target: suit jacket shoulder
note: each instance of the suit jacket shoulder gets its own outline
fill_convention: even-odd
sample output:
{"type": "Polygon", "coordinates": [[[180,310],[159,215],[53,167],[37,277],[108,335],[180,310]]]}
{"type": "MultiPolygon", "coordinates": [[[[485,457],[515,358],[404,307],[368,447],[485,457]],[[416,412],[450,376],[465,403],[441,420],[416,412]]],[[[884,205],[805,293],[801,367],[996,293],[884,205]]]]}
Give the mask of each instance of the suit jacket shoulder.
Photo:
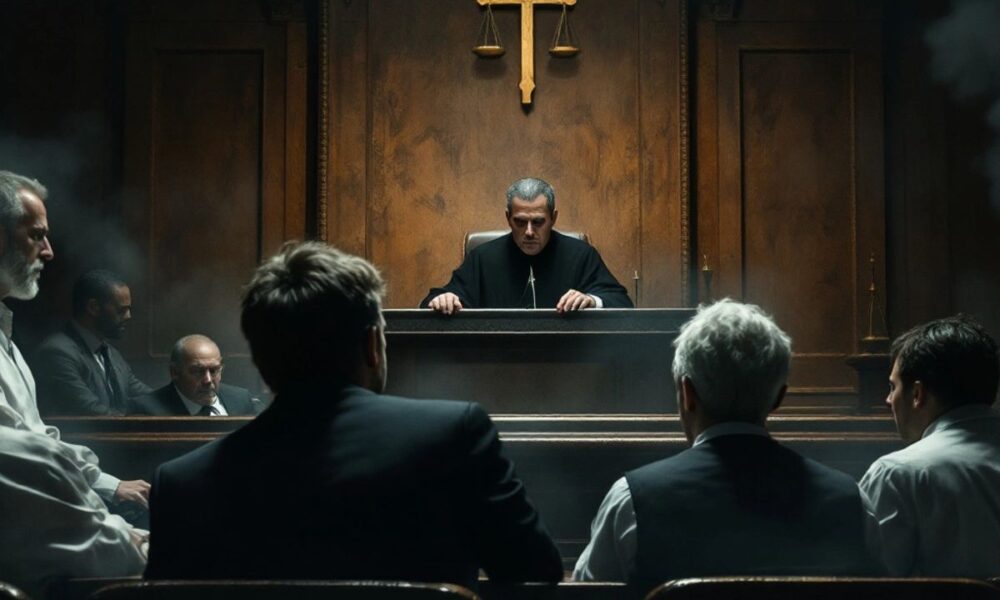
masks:
{"type": "Polygon", "coordinates": [[[154,480],[151,503],[152,540],[147,577],[227,578],[231,577],[438,580],[474,586],[479,567],[500,580],[559,580],[562,574],[558,553],[527,498],[509,460],[504,455],[492,421],[476,404],[382,396],[351,386],[338,390],[309,390],[278,397],[266,411],[234,433],[160,466],[154,480]],[[202,548],[198,558],[191,556],[191,546],[202,548]]]}

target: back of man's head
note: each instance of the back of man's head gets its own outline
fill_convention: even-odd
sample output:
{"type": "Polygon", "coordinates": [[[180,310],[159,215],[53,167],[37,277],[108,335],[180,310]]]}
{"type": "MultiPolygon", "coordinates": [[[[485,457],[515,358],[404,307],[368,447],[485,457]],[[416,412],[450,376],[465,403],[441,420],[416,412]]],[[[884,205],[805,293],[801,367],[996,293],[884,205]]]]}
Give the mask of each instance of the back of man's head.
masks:
{"type": "Polygon", "coordinates": [[[715,422],[736,421],[760,423],[774,407],[782,388],[786,384],[791,353],[791,339],[757,306],[725,299],[711,305],[699,307],[695,316],[683,326],[674,344],[673,378],[679,387],[684,377],[690,379],[700,399],[702,411],[715,422]]]}
{"type": "Polygon", "coordinates": [[[548,183],[540,179],[531,177],[527,177],[518,180],[511,184],[506,193],[506,209],[509,213],[512,209],[512,202],[517,198],[529,203],[535,200],[539,196],[544,196],[546,199],[546,206],[550,215],[555,211],[555,193],[553,187],[548,183]]]}
{"type": "Polygon", "coordinates": [[[959,315],[933,321],[913,328],[900,336],[892,343],[891,356],[894,363],[898,362],[900,378],[906,390],[917,380],[946,408],[975,403],[992,404],[996,398],[1000,376],[1000,360],[997,343],[978,322],[967,316],[959,315]]]}
{"type": "Polygon", "coordinates": [[[81,316],[86,312],[90,300],[96,300],[100,305],[112,300],[116,289],[127,285],[121,277],[111,271],[100,269],[96,269],[84,273],[74,282],[72,293],[72,310],[74,316],[81,316]]]}
{"type": "Polygon", "coordinates": [[[271,390],[279,394],[291,384],[335,376],[347,377],[363,358],[365,340],[369,329],[382,323],[381,300],[384,293],[384,283],[376,268],[362,258],[345,253],[320,242],[289,243],[277,254],[260,265],[245,290],[242,303],[241,327],[249,343],[254,362],[271,390]]]}
{"type": "MultiPolygon", "coordinates": [[[[27,190],[35,194],[41,200],[46,200],[48,195],[47,189],[36,180],[7,171],[0,171],[0,226],[6,238],[10,239],[12,233],[25,213],[23,202],[18,194],[23,190],[27,190]]],[[[6,243],[2,253],[10,251],[6,243]]]]}

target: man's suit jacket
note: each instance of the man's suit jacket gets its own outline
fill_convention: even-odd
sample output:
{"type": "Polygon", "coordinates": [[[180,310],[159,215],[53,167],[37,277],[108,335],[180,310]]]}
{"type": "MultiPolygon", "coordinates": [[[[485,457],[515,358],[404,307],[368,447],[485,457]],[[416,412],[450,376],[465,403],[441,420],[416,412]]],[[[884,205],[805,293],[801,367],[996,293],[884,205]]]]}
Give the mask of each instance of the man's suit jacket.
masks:
{"type": "MultiPolygon", "coordinates": [[[[159,416],[190,416],[190,413],[178,393],[173,383],[168,384],[146,395],[130,399],[128,414],[159,416]]],[[[253,416],[257,414],[263,409],[263,405],[251,396],[247,389],[226,384],[221,384],[217,393],[220,401],[225,408],[229,416],[253,416]]]]}
{"type": "Polygon", "coordinates": [[[636,571],[628,581],[641,585],[655,585],[674,578],[731,575],[863,575],[872,573],[875,563],[868,550],[865,535],[865,507],[858,486],[850,476],[803,457],[763,435],[721,435],[675,455],[626,474],[637,522],[636,571]]]}
{"type": "Polygon", "coordinates": [[[129,398],[150,393],[152,389],[137,378],[120,352],[109,344],[109,355],[114,373],[114,383],[118,391],[118,403],[114,402],[108,391],[103,370],[72,323],[67,323],[61,330],[48,337],[37,350],[32,366],[37,383],[37,395],[40,412],[44,415],[122,415],[126,412],[129,398]]]}
{"type": "Polygon", "coordinates": [[[280,394],[264,413],[235,432],[159,467],[151,491],[151,545],[146,577],[188,579],[373,579],[443,581],[474,587],[480,566],[495,581],[558,581],[563,577],[560,556],[503,451],[492,421],[478,405],[460,402],[409,399],[379,395],[355,386],[314,386],[280,394]]]}

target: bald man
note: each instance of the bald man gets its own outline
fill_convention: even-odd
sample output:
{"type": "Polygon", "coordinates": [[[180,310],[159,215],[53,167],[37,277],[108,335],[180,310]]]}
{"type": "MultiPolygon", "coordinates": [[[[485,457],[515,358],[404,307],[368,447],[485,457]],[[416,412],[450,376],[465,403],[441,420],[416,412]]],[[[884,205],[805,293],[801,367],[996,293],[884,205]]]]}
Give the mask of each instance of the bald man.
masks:
{"type": "Polygon", "coordinates": [[[263,406],[258,399],[252,397],[247,389],[221,383],[223,366],[220,350],[216,343],[206,336],[196,334],[183,337],[176,342],[171,353],[169,368],[171,383],[149,394],[132,400],[129,414],[159,416],[254,416],[262,410],[263,406]]]}

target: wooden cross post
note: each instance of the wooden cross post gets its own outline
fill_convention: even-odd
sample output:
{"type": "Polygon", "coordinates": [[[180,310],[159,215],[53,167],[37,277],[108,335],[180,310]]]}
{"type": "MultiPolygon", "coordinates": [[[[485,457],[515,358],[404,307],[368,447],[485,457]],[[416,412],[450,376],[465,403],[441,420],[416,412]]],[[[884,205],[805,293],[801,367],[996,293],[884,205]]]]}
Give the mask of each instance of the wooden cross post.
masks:
{"type": "Polygon", "coordinates": [[[480,6],[489,4],[498,5],[520,5],[521,9],[521,78],[519,86],[521,90],[521,104],[531,104],[533,91],[535,87],[534,80],[533,39],[533,17],[535,5],[563,5],[574,6],[577,0],[476,0],[480,6]]]}

